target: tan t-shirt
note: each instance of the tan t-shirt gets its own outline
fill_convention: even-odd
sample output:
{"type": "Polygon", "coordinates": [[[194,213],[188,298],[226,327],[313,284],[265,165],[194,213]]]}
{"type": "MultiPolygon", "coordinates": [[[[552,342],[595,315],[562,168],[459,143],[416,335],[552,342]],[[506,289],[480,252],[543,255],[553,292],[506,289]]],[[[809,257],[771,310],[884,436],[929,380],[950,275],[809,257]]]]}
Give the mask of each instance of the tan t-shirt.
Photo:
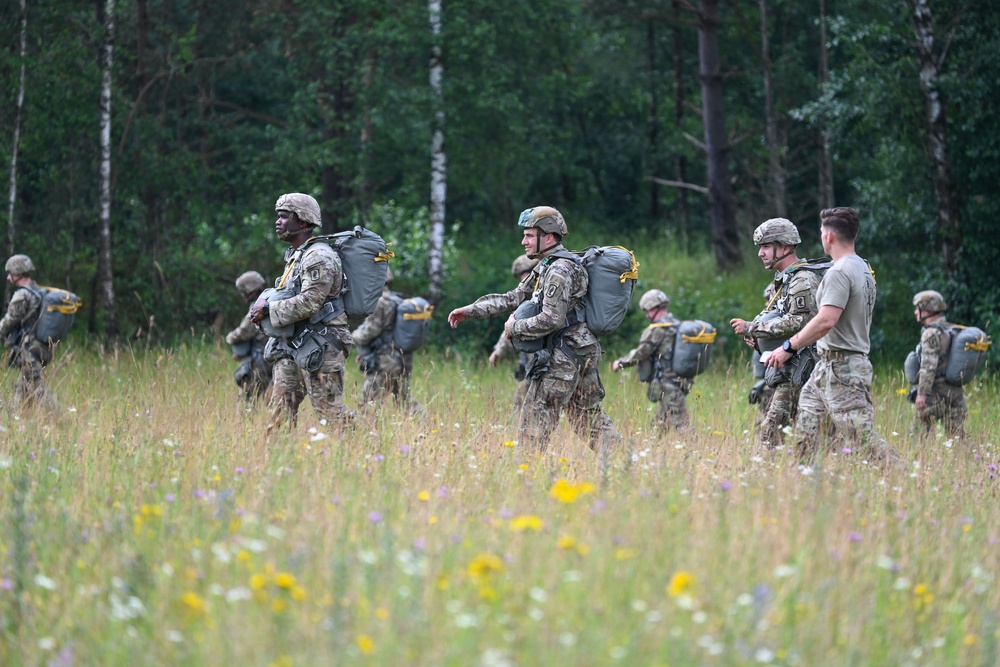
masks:
{"type": "Polygon", "coordinates": [[[829,305],[843,310],[840,318],[832,330],[817,342],[817,349],[821,352],[841,351],[868,354],[870,350],[869,334],[876,295],[876,287],[874,277],[866,262],[856,254],[851,254],[838,259],[824,276],[817,290],[818,307],[829,305]]]}

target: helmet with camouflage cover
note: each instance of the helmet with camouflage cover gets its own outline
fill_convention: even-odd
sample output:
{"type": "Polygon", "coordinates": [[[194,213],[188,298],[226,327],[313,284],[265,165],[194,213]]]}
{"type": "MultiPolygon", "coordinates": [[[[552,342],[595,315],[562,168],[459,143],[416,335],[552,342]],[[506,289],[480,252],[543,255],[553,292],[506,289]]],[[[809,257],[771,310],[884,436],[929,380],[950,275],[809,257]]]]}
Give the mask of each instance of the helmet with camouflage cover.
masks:
{"type": "Polygon", "coordinates": [[[764,222],[755,229],[753,236],[753,243],[758,246],[768,243],[775,243],[786,246],[796,246],[802,242],[796,226],[790,221],[784,218],[773,218],[764,222]]]}
{"type": "Polygon", "coordinates": [[[521,214],[518,221],[518,226],[526,228],[537,228],[545,233],[552,233],[557,234],[561,237],[567,236],[568,231],[567,226],[561,213],[554,208],[547,206],[539,206],[524,210],[521,214]]]}
{"type": "Polygon", "coordinates": [[[278,211],[284,210],[295,213],[301,222],[312,227],[319,227],[322,225],[320,208],[315,198],[307,194],[299,193],[287,193],[278,198],[275,205],[275,210],[278,211]]]}
{"type": "Polygon", "coordinates": [[[947,304],[944,298],[939,292],[932,290],[924,290],[914,295],[913,300],[913,304],[917,309],[934,313],[941,313],[947,311],[947,304]]]}
{"type": "Polygon", "coordinates": [[[13,275],[27,275],[36,271],[32,261],[27,255],[21,254],[17,254],[10,257],[7,261],[5,267],[6,272],[13,275]]]}
{"type": "Polygon", "coordinates": [[[532,259],[525,255],[521,255],[515,259],[511,266],[511,272],[514,277],[520,279],[521,275],[532,270],[538,263],[539,259],[532,259]]]}
{"type": "Polygon", "coordinates": [[[266,282],[263,276],[258,271],[247,271],[239,276],[235,281],[235,285],[243,297],[247,298],[264,289],[266,282]]]}
{"type": "Polygon", "coordinates": [[[657,289],[652,289],[644,293],[640,299],[639,305],[642,310],[647,312],[654,308],[662,306],[668,306],[670,301],[669,297],[661,290],[657,289]]]}

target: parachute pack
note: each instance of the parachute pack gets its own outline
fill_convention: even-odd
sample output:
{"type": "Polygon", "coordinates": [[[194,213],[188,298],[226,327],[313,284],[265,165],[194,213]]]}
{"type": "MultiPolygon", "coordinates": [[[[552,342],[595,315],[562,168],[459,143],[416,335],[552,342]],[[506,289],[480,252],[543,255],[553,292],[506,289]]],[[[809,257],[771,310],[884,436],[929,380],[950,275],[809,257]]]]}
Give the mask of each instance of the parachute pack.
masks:
{"type": "Polygon", "coordinates": [[[36,339],[42,342],[57,343],[67,335],[74,321],[76,313],[82,305],[82,300],[73,292],[59,288],[38,286],[36,287],[26,287],[38,296],[41,302],[37,318],[33,324],[29,327],[36,339]]]}
{"type": "MultiPolygon", "coordinates": [[[[983,358],[992,342],[989,336],[979,327],[950,324],[946,326],[932,324],[929,325],[949,333],[951,337],[946,364],[943,373],[946,382],[951,385],[962,386],[969,383],[975,376],[983,362],[983,358]]],[[[915,350],[909,353],[904,364],[904,374],[908,384],[917,385],[919,380],[921,346],[918,344],[915,350]]]]}
{"type": "Polygon", "coordinates": [[[396,315],[392,336],[392,346],[403,352],[413,352],[426,344],[428,337],[430,322],[434,308],[427,300],[419,296],[405,299],[393,293],[390,298],[397,304],[396,315]]]}
{"type": "MultiPolygon", "coordinates": [[[[309,323],[320,324],[345,311],[352,327],[372,313],[382,293],[389,261],[394,256],[381,236],[357,225],[352,231],[313,237],[299,248],[300,252],[313,243],[325,242],[333,248],[341,261],[344,277],[343,286],[339,295],[325,303],[323,308],[310,318],[309,323]]],[[[299,293],[300,285],[282,284],[276,287],[265,289],[258,299],[271,303],[291,298],[299,293]]],[[[295,324],[275,328],[266,317],[260,323],[261,330],[271,337],[290,337],[294,332],[295,324]]]]}
{"type": "Polygon", "coordinates": [[[710,323],[700,320],[687,320],[679,323],[674,345],[672,360],[672,371],[682,378],[691,379],[704,372],[709,364],[717,333],[716,328],[710,323]]]}
{"type": "MultiPolygon", "coordinates": [[[[555,253],[550,257],[572,260],[585,269],[588,275],[588,290],[577,309],[568,315],[567,326],[585,321],[590,331],[599,337],[605,336],[617,329],[625,318],[638,276],[638,264],[632,251],[620,246],[591,246],[581,251],[568,251],[555,253]]],[[[540,304],[533,299],[523,302],[514,312],[514,318],[518,320],[536,316],[540,311],[540,304]]],[[[522,352],[535,352],[545,345],[543,339],[528,341],[513,341],[516,349],[522,352]]]]}

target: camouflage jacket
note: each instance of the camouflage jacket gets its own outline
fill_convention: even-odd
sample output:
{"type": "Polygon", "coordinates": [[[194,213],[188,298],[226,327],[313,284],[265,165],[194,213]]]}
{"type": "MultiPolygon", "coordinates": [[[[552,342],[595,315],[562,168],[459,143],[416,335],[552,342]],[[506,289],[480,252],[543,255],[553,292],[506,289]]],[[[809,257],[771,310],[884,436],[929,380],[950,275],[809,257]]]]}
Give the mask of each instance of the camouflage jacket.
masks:
{"type": "MultiPolygon", "coordinates": [[[[36,292],[25,287],[20,287],[14,292],[5,315],[0,322],[0,338],[19,333],[19,330],[33,323],[41,303],[41,299],[36,292]]],[[[27,287],[37,287],[35,282],[31,281],[27,287]]]]}
{"type": "Polygon", "coordinates": [[[818,312],[816,292],[823,275],[818,271],[801,268],[804,263],[798,262],[783,271],[776,272],[774,279],[765,291],[766,308],[747,326],[747,336],[754,338],[788,338],[801,330],[818,312]],[[762,316],[776,310],[780,314],[772,320],[760,321],[762,316]]]}
{"type": "MultiPolygon", "coordinates": [[[[269,316],[272,324],[277,328],[307,320],[321,309],[327,301],[339,295],[343,286],[344,276],[340,258],[330,245],[322,241],[308,241],[298,248],[290,247],[285,254],[286,265],[283,274],[276,282],[276,287],[295,287],[296,295],[288,299],[271,303],[269,316]]],[[[353,343],[347,325],[348,319],[346,313],[341,313],[323,322],[339,341],[347,345],[353,343]]]]}
{"type": "Polygon", "coordinates": [[[512,342],[507,336],[505,332],[501,332],[499,337],[493,348],[492,352],[496,354],[498,359],[513,355],[516,351],[512,342]]]}
{"type": "Polygon", "coordinates": [[[384,290],[382,295],[378,300],[374,310],[351,335],[355,346],[371,346],[375,344],[380,347],[390,347],[390,345],[384,345],[385,342],[391,343],[392,333],[394,329],[398,306],[396,300],[392,298],[392,293],[388,290],[384,290]],[[379,341],[380,336],[384,341],[379,341]]]}
{"type": "Polygon", "coordinates": [[[662,370],[662,375],[668,377],[674,375],[671,369],[673,352],[679,320],[671,314],[667,313],[656,320],[645,329],[641,335],[638,347],[632,350],[624,357],[618,360],[620,365],[624,367],[632,366],[647,360],[658,362],[662,370]]]}
{"type": "Polygon", "coordinates": [[[225,340],[226,344],[233,345],[244,342],[255,341],[262,343],[266,342],[267,336],[258,330],[251,320],[249,311],[243,318],[240,324],[226,335],[225,340]]]}
{"type": "Polygon", "coordinates": [[[519,340],[536,340],[562,330],[561,338],[569,347],[577,349],[596,344],[598,340],[584,322],[575,323],[563,329],[567,322],[567,315],[576,309],[587,292],[589,280],[586,270],[574,261],[551,256],[556,253],[565,252],[565,248],[560,244],[547,253],[545,257],[515,289],[503,294],[491,294],[478,299],[468,307],[468,316],[473,319],[483,319],[511,312],[529,298],[540,304],[540,312],[536,316],[516,321],[512,328],[512,338],[519,340]]]}
{"type": "Polygon", "coordinates": [[[917,392],[921,395],[930,395],[934,384],[945,382],[945,369],[947,364],[952,338],[949,324],[943,315],[939,315],[927,319],[922,329],[919,347],[920,351],[920,366],[918,377],[917,392]]]}

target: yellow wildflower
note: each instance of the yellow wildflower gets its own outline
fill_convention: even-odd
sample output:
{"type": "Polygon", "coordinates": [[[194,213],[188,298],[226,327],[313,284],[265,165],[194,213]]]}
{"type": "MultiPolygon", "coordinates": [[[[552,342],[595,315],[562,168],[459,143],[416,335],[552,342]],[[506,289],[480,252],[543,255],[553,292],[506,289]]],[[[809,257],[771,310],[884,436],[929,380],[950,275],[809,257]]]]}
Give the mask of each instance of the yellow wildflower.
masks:
{"type": "Polygon", "coordinates": [[[366,634],[360,634],[356,639],[356,643],[360,651],[365,655],[370,655],[374,650],[374,643],[371,637],[366,634]]]}
{"type": "Polygon", "coordinates": [[[567,536],[560,536],[557,542],[557,548],[565,550],[571,549],[575,549],[577,546],[577,541],[573,537],[567,536]]]}
{"type": "Polygon", "coordinates": [[[281,572],[274,575],[274,584],[280,588],[285,589],[291,589],[296,583],[296,579],[294,575],[286,572],[281,572]]]}
{"type": "Polygon", "coordinates": [[[188,591],[181,596],[181,602],[187,611],[193,615],[202,615],[206,613],[207,607],[203,598],[194,592],[188,591]]]}
{"type": "Polygon", "coordinates": [[[585,482],[574,484],[560,477],[553,485],[550,489],[550,495],[563,503],[567,504],[575,502],[581,496],[591,493],[595,490],[595,485],[585,482]]]}
{"type": "Polygon", "coordinates": [[[527,530],[531,530],[536,532],[540,530],[542,526],[542,521],[540,517],[533,515],[521,515],[511,520],[510,525],[510,529],[515,532],[522,532],[527,530]]]}
{"type": "Polygon", "coordinates": [[[418,496],[418,500],[422,502],[426,502],[430,499],[430,494],[428,490],[424,490],[419,492],[418,496]]]}
{"type": "Polygon", "coordinates": [[[504,447],[512,448],[516,446],[518,444],[514,441],[506,441],[502,443],[504,447]]]}
{"type": "Polygon", "coordinates": [[[694,575],[686,571],[677,571],[672,576],[667,588],[667,592],[670,597],[675,598],[684,594],[695,585],[696,581],[694,575]]]}
{"type": "Polygon", "coordinates": [[[495,572],[499,572],[503,570],[503,562],[500,557],[489,553],[484,553],[478,555],[470,561],[467,570],[470,575],[476,578],[485,578],[495,572]]]}

